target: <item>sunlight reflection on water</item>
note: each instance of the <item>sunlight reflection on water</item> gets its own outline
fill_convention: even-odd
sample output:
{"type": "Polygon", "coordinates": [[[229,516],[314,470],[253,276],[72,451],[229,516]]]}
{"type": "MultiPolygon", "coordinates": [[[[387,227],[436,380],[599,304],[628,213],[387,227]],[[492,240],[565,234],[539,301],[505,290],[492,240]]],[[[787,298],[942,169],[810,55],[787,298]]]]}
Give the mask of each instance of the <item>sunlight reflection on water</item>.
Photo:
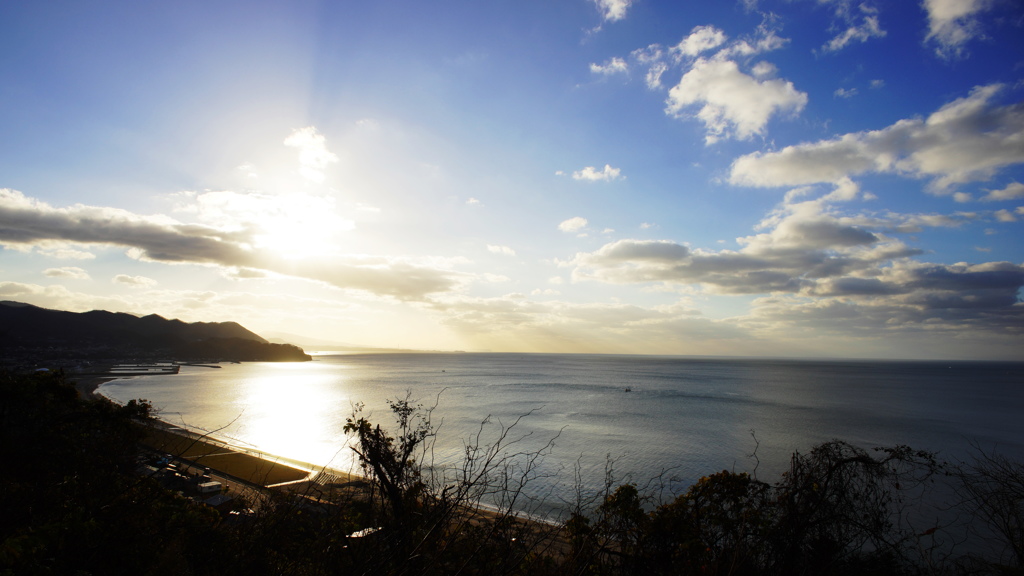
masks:
{"type": "Polygon", "coordinates": [[[225,365],[221,370],[184,366],[176,378],[137,378],[113,381],[103,385],[101,393],[122,402],[132,398],[148,398],[156,405],[162,419],[187,428],[207,432],[236,446],[315,465],[351,471],[355,463],[343,430],[345,419],[351,412],[351,396],[343,367],[314,363],[249,363],[241,365],[225,365]]]}
{"type": "Polygon", "coordinates": [[[904,444],[959,457],[972,439],[1017,454],[1024,453],[1021,413],[1024,407],[1023,365],[843,362],[812,362],[569,355],[463,354],[395,354],[321,357],[302,364],[250,363],[219,368],[183,367],[180,374],[116,380],[101,386],[100,392],[120,401],[145,397],[164,410],[164,420],[212,431],[214,435],[264,452],[347,471],[356,471],[343,428],[354,402],[364,402],[371,421],[391,424],[385,400],[413,391],[413,398],[428,406],[440,402],[434,423],[443,423],[435,455],[443,460],[460,456],[464,440],[478,430],[481,420],[491,415],[492,429],[531,411],[518,430],[531,436],[522,448],[535,449],[558,435],[553,456],[542,463],[542,472],[570,481],[574,465],[590,483],[601,485],[607,454],[617,460],[616,469],[640,483],[670,468],[683,488],[707,473],[724,469],[749,470],[755,467],[769,481],[786,467],[791,453],[837,437],[864,447],[904,444]],[[758,461],[748,457],[757,449],[758,461]]]}
{"type": "Polygon", "coordinates": [[[324,370],[310,370],[303,367],[281,365],[268,368],[264,374],[245,379],[239,383],[233,405],[234,411],[243,416],[232,435],[240,441],[269,453],[284,455],[303,461],[322,465],[330,462],[335,467],[346,463],[342,461],[332,462],[339,451],[338,439],[343,436],[344,421],[338,407],[348,406],[350,401],[344,379],[324,370]]]}

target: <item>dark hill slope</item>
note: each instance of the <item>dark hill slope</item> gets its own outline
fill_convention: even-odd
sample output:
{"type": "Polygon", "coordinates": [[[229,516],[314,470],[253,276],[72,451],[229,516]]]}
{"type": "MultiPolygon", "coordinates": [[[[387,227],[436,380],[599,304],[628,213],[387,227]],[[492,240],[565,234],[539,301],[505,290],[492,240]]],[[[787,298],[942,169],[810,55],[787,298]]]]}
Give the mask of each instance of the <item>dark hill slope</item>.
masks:
{"type": "Polygon", "coordinates": [[[301,349],[290,345],[270,344],[266,340],[235,322],[206,323],[208,322],[186,323],[176,319],[169,320],[154,314],[142,317],[99,310],[82,313],[52,310],[16,302],[0,301],[0,349],[13,356],[28,354],[33,356],[93,358],[156,357],[180,359],[267,360],[300,361],[310,359],[301,349]]]}

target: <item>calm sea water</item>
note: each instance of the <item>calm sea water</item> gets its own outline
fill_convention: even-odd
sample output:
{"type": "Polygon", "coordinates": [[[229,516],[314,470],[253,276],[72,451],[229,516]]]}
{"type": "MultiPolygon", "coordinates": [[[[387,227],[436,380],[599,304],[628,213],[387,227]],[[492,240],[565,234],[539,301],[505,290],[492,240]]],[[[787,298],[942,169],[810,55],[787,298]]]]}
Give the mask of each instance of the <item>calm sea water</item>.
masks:
{"type": "Polygon", "coordinates": [[[904,444],[937,452],[947,460],[967,457],[973,444],[1024,460],[1024,363],[824,361],[585,355],[488,354],[383,354],[379,355],[318,355],[313,362],[225,364],[222,368],[183,367],[180,374],[115,380],[100,387],[100,393],[117,400],[148,398],[168,421],[210,431],[236,444],[314,464],[349,469],[352,461],[342,428],[355,403],[364,403],[372,418],[385,424],[391,420],[384,400],[407,394],[434,409],[434,423],[439,426],[437,459],[458,458],[465,441],[489,415],[483,438],[487,442],[523,414],[510,437],[523,438],[511,451],[539,449],[554,438],[551,452],[536,469],[542,476],[530,489],[538,495],[554,489],[552,499],[569,498],[576,467],[587,490],[602,487],[609,458],[616,478],[643,483],[656,476],[671,478],[675,489],[684,488],[703,475],[720,470],[755,471],[762,480],[775,481],[794,450],[804,451],[835,437],[866,448],[904,444]]]}

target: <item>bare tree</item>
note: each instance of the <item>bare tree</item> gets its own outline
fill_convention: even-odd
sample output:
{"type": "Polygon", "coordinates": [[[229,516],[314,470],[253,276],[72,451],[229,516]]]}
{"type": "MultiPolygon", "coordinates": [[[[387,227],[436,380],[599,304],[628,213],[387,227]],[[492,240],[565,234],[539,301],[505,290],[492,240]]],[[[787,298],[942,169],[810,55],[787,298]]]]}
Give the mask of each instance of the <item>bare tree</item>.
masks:
{"type": "Polygon", "coordinates": [[[537,558],[542,547],[549,546],[556,526],[530,520],[544,495],[527,496],[527,486],[546,475],[539,466],[551,450],[557,437],[536,443],[528,442],[532,433],[519,431],[521,422],[533,412],[524,413],[508,425],[485,417],[474,434],[464,440],[460,459],[438,462],[433,453],[438,432],[431,419],[434,408],[424,408],[407,394],[404,398],[387,401],[394,420],[393,431],[372,422],[364,415],[364,405],[356,405],[344,428],[355,439],[352,446],[374,490],[376,502],[385,514],[380,517],[382,531],[379,540],[386,543],[387,558],[381,562],[404,573],[509,573],[518,571],[529,558],[537,558]]]}
{"type": "Polygon", "coordinates": [[[957,506],[969,515],[971,521],[968,526],[969,536],[977,549],[968,553],[966,563],[983,572],[1003,574],[1024,574],[1024,463],[1013,461],[1003,455],[975,446],[972,459],[956,467],[953,474],[956,481],[954,489],[959,497],[957,506]]]}

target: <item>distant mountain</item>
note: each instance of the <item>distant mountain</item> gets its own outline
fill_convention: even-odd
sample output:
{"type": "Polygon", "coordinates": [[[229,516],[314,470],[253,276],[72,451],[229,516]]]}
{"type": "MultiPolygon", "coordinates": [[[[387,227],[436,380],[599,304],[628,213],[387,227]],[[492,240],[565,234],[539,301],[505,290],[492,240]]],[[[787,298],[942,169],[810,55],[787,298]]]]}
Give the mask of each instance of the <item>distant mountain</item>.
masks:
{"type": "Polygon", "coordinates": [[[6,356],[40,355],[69,358],[156,358],[186,360],[301,361],[311,359],[300,348],[287,344],[273,344],[235,322],[209,323],[205,322],[187,323],[153,314],[144,317],[98,310],[82,313],[52,310],[18,302],[0,301],[0,348],[6,356]]]}

